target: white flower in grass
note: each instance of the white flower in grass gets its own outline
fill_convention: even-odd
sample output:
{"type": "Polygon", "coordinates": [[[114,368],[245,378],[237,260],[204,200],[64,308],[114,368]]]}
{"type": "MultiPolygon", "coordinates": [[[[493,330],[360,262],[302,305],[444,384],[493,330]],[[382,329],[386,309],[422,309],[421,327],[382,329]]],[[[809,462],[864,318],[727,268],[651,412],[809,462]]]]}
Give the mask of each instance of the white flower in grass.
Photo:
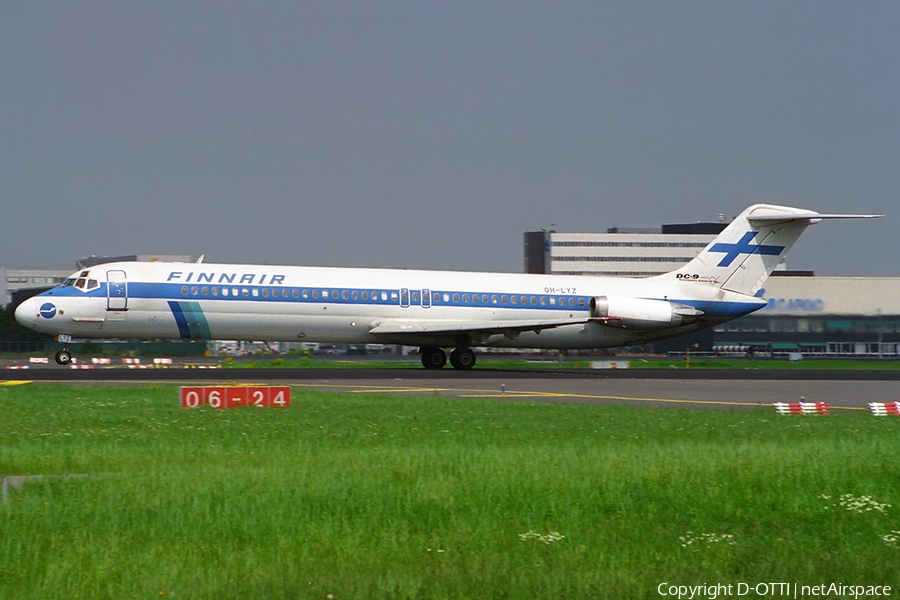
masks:
{"type": "Polygon", "coordinates": [[[730,534],[702,533],[697,535],[690,531],[687,531],[684,536],[678,536],[681,541],[681,546],[686,548],[692,546],[698,547],[702,545],[709,547],[716,545],[725,545],[734,546],[736,543],[734,535],[730,534]]]}
{"type": "Polygon", "coordinates": [[[529,540],[536,540],[544,544],[548,545],[564,539],[566,536],[563,535],[556,531],[552,531],[545,535],[529,530],[528,532],[520,534],[519,535],[521,541],[525,542],[529,540]]]}
{"type": "MultiPolygon", "coordinates": [[[[876,512],[885,513],[887,508],[891,508],[891,504],[878,502],[868,496],[861,496],[857,497],[851,494],[842,494],[839,499],[837,504],[826,505],[825,509],[835,508],[838,506],[850,512],[861,514],[868,512],[876,512]]],[[[826,495],[819,495],[820,498],[828,500],[830,497],[826,495]]]]}
{"type": "Polygon", "coordinates": [[[900,547],[900,531],[893,531],[889,533],[879,536],[885,543],[887,545],[895,548],[900,547]]]}

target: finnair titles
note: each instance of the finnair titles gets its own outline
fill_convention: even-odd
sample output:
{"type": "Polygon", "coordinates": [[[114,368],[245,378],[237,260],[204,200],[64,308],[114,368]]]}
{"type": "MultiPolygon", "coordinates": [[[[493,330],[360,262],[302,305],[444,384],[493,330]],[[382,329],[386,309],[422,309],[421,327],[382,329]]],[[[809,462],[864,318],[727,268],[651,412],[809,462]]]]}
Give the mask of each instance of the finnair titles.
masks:
{"type": "Polygon", "coordinates": [[[758,203],[746,209],[692,261],[668,274],[642,279],[627,278],[411,270],[124,262],[103,264],[75,273],[61,285],[21,303],[15,316],[24,327],[55,335],[65,346],[55,355],[59,365],[72,362],[67,344],[75,338],[178,339],[401,344],[419,346],[425,368],[441,369],[448,359],[456,369],[471,369],[477,360],[473,347],[588,349],[640,344],[692,332],[738,318],[767,305],[757,295],[764,282],[808,225],[827,219],[876,217],[881,215],[839,215],[758,203]]]}

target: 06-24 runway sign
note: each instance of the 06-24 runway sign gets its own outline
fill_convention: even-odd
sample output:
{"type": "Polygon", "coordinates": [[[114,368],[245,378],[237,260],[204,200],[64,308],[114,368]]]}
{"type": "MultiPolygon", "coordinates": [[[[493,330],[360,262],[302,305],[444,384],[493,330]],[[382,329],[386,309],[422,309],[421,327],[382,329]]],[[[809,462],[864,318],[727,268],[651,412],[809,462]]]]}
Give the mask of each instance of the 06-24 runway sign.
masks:
{"type": "Polygon", "coordinates": [[[245,406],[258,407],[289,408],[290,404],[291,388],[287,386],[217,386],[213,387],[180,387],[181,408],[198,408],[202,406],[208,406],[215,409],[236,408],[245,406]]]}

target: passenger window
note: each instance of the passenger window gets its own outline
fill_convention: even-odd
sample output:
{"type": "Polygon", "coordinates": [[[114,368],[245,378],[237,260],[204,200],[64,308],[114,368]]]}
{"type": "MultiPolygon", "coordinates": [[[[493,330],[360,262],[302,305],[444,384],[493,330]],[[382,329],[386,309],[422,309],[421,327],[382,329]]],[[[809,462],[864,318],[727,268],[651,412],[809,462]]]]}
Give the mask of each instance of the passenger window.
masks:
{"type": "Polygon", "coordinates": [[[268,298],[269,296],[269,290],[268,288],[264,288],[262,292],[263,297],[268,298]]]}
{"type": "Polygon", "coordinates": [[[359,296],[359,292],[355,290],[354,290],[351,295],[351,297],[353,300],[357,300],[359,296]]]}
{"type": "Polygon", "coordinates": [[[531,305],[535,305],[536,303],[536,298],[535,296],[531,296],[530,299],[530,303],[531,305]]]}
{"type": "Polygon", "coordinates": [[[579,298],[578,303],[579,307],[584,307],[585,303],[584,299],[583,298],[579,298]]]}
{"type": "Polygon", "coordinates": [[[541,306],[545,306],[547,302],[547,298],[542,296],[541,298],[540,296],[540,304],[541,306]]]}
{"type": "Polygon", "coordinates": [[[342,291],[341,296],[342,299],[347,300],[349,297],[349,293],[347,290],[343,290],[345,291],[342,291]]]}
{"type": "Polygon", "coordinates": [[[243,288],[242,291],[242,295],[245,297],[249,296],[249,291],[247,288],[243,288]]]}
{"type": "MultiPolygon", "coordinates": [[[[306,289],[305,288],[302,292],[302,298],[307,299],[309,298],[309,291],[306,289]]],[[[318,297],[317,295],[314,297],[318,297]]]]}
{"type": "Polygon", "coordinates": [[[448,293],[444,293],[443,296],[443,300],[444,302],[448,302],[450,301],[450,297],[448,293]]]}
{"type": "Polygon", "coordinates": [[[511,299],[512,304],[515,305],[518,303],[518,299],[516,296],[512,296],[511,299]]]}
{"type": "Polygon", "coordinates": [[[464,303],[468,303],[470,299],[468,294],[463,294],[462,298],[464,303]]]}
{"type": "Polygon", "coordinates": [[[488,296],[486,295],[482,295],[481,298],[482,303],[487,304],[489,301],[488,296]]]}
{"type": "Polygon", "coordinates": [[[292,297],[295,298],[299,298],[300,294],[298,289],[293,289],[291,293],[292,297]]]}
{"type": "Polygon", "coordinates": [[[217,287],[213,287],[212,290],[212,295],[214,296],[218,296],[218,289],[217,287]]]}
{"type": "Polygon", "coordinates": [[[363,291],[362,294],[362,300],[368,300],[369,296],[368,291],[363,291]]]}
{"type": "Polygon", "coordinates": [[[209,294],[209,288],[205,286],[201,289],[202,296],[203,295],[205,296],[209,294]]]}
{"type": "Polygon", "coordinates": [[[497,295],[492,295],[491,297],[491,301],[493,304],[497,304],[498,300],[498,299],[497,295]]]}
{"type": "Polygon", "coordinates": [[[387,293],[386,291],[382,291],[381,294],[381,298],[383,301],[387,301],[388,297],[387,293]]]}
{"type": "MultiPolygon", "coordinates": [[[[285,288],[281,290],[281,294],[283,298],[288,298],[289,294],[289,290],[285,288]]],[[[295,298],[298,291],[294,290],[295,298]]],[[[277,294],[276,293],[274,289],[273,292],[273,296],[277,294]]]]}
{"type": "Polygon", "coordinates": [[[238,289],[236,288],[232,288],[231,290],[231,294],[234,296],[238,296],[239,294],[238,289]]]}
{"type": "Polygon", "coordinates": [[[574,307],[575,305],[575,300],[572,296],[568,299],[568,303],[570,307],[574,307]]]}
{"type": "Polygon", "coordinates": [[[556,299],[555,297],[551,297],[549,301],[551,306],[555,306],[556,304],[556,299]]]}
{"type": "Polygon", "coordinates": [[[412,302],[414,303],[418,303],[419,301],[419,292],[415,291],[413,292],[412,293],[412,302]]]}
{"type": "Polygon", "coordinates": [[[508,298],[506,295],[502,295],[504,296],[501,296],[501,304],[507,304],[508,302],[508,298]]]}
{"type": "Polygon", "coordinates": [[[259,296],[259,292],[258,288],[253,288],[252,291],[252,295],[253,297],[257,297],[259,296]]]}
{"type": "Polygon", "coordinates": [[[182,295],[187,295],[188,293],[188,288],[187,286],[183,286],[181,290],[182,295]]]}
{"type": "Polygon", "coordinates": [[[329,298],[329,291],[327,290],[322,290],[322,298],[325,299],[329,298]]]}
{"type": "Polygon", "coordinates": [[[391,292],[391,299],[395,301],[398,300],[398,293],[396,292],[391,292]]]}
{"type": "MultiPolygon", "coordinates": [[[[313,299],[318,299],[319,297],[319,290],[315,289],[312,291],[312,295],[313,299]]],[[[305,296],[305,289],[304,291],[304,298],[305,296]]]]}
{"type": "Polygon", "coordinates": [[[459,299],[460,297],[458,293],[457,294],[453,294],[453,302],[459,302],[459,299]]]}
{"type": "Polygon", "coordinates": [[[223,287],[222,292],[223,297],[225,297],[229,296],[229,292],[228,288],[224,288],[223,287]]]}

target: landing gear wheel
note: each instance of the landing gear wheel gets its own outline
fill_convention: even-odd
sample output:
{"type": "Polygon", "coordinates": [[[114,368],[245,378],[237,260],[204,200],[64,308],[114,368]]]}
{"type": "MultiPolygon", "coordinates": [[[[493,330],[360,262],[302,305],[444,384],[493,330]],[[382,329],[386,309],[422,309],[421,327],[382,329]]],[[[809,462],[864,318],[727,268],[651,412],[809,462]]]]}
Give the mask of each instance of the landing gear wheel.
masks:
{"type": "Polygon", "coordinates": [[[450,358],[451,365],[456,369],[461,370],[470,370],[474,365],[476,361],[476,355],[471,349],[465,348],[467,349],[456,349],[451,353],[450,358]]]}
{"type": "Polygon", "coordinates": [[[69,351],[65,350],[61,350],[55,354],[55,361],[60,365],[69,365],[72,361],[72,357],[69,351]]]}
{"type": "Polygon", "coordinates": [[[446,363],[447,359],[446,355],[442,349],[430,347],[421,348],[421,357],[422,363],[426,369],[442,369],[446,363]]]}

